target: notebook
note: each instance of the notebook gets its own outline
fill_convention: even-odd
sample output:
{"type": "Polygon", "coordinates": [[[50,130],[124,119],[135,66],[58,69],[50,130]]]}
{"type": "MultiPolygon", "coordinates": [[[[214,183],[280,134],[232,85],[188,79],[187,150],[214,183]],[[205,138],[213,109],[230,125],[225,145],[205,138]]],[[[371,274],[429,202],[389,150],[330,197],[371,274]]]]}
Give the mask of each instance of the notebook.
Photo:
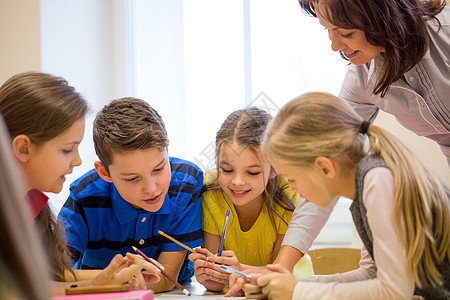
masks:
{"type": "Polygon", "coordinates": [[[109,293],[102,293],[82,294],[74,295],[56,296],[51,298],[51,300],[107,300],[111,299],[124,300],[154,300],[154,292],[151,290],[138,290],[136,291],[113,292],[109,293]]]}

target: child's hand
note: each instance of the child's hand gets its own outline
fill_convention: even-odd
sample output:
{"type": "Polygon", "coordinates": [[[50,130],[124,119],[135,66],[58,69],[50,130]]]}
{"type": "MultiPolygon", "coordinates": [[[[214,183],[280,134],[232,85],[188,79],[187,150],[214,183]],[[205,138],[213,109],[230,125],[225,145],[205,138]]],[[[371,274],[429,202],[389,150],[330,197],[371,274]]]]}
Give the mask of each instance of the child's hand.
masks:
{"type": "Polygon", "coordinates": [[[188,259],[191,261],[195,262],[195,260],[200,259],[201,259],[205,260],[207,256],[213,256],[213,255],[208,249],[204,248],[195,248],[196,253],[193,253],[189,254],[188,259]]]}
{"type": "MultiPolygon", "coordinates": [[[[232,274],[231,274],[229,278],[229,289],[225,295],[223,296],[228,297],[239,297],[244,296],[243,288],[245,284],[250,284],[249,280],[244,279],[243,277],[232,274]]],[[[242,271],[244,272],[244,273],[253,275],[252,276],[252,282],[255,286],[255,288],[257,288],[261,289],[256,283],[257,278],[263,274],[264,273],[268,273],[272,271],[269,271],[264,268],[259,268],[255,267],[253,268],[248,268],[242,271]]]]}
{"type": "MultiPolygon", "coordinates": [[[[208,256],[206,259],[207,261],[218,264],[222,264],[230,267],[237,270],[242,271],[242,267],[237,258],[236,254],[231,250],[224,250],[221,256],[214,255],[212,256],[208,256]]],[[[215,269],[220,270],[220,266],[215,269]]]]}
{"type": "Polygon", "coordinates": [[[297,283],[297,281],[289,270],[279,264],[274,265],[266,265],[267,269],[274,272],[265,274],[252,276],[252,281],[255,280],[257,285],[253,283],[249,284],[244,284],[243,291],[244,289],[247,299],[268,299],[287,300],[291,299],[295,287],[297,283]]]}
{"type": "Polygon", "coordinates": [[[146,289],[145,281],[141,272],[141,266],[133,263],[130,259],[119,254],[117,254],[111,261],[109,265],[96,276],[91,282],[92,285],[122,284],[126,284],[130,286],[134,289],[146,289]]]}
{"type": "Polygon", "coordinates": [[[154,264],[158,265],[159,269],[154,265],[146,261],[142,256],[134,254],[128,253],[126,253],[126,257],[135,264],[141,266],[141,272],[143,268],[144,269],[145,269],[142,273],[143,276],[146,283],[155,283],[160,281],[160,274],[161,272],[159,268],[160,268],[164,270],[164,266],[157,261],[151,258],[150,258],[153,262],[154,264]]]}
{"type": "Polygon", "coordinates": [[[193,253],[188,256],[189,260],[194,261],[194,274],[198,282],[204,285],[208,290],[217,291],[221,291],[227,285],[228,281],[228,274],[220,270],[220,267],[217,272],[213,269],[210,269],[216,265],[206,261],[208,257],[213,257],[214,255],[210,251],[205,248],[195,248],[197,253],[193,253]]]}

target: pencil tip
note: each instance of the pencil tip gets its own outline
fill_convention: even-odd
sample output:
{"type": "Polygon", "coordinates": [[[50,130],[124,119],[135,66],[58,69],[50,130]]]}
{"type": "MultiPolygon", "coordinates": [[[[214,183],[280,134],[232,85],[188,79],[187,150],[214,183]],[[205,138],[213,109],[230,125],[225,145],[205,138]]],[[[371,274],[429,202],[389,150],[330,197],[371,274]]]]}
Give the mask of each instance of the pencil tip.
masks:
{"type": "Polygon", "coordinates": [[[135,251],[138,249],[134,246],[132,246],[132,249],[135,251]]]}

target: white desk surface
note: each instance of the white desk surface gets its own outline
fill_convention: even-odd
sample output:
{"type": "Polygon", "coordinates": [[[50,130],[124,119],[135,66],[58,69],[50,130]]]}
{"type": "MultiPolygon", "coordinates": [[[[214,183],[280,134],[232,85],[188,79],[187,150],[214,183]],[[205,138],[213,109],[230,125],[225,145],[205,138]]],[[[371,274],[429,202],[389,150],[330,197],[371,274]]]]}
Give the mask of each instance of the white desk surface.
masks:
{"type": "Polygon", "coordinates": [[[186,296],[179,288],[175,288],[171,291],[166,293],[160,293],[155,295],[155,299],[159,300],[166,299],[194,300],[200,300],[204,299],[211,300],[218,299],[222,300],[231,299],[243,299],[243,297],[230,297],[224,298],[223,293],[217,292],[212,292],[207,290],[204,286],[197,282],[192,282],[190,283],[186,283],[182,285],[190,292],[192,296],[186,296]]]}

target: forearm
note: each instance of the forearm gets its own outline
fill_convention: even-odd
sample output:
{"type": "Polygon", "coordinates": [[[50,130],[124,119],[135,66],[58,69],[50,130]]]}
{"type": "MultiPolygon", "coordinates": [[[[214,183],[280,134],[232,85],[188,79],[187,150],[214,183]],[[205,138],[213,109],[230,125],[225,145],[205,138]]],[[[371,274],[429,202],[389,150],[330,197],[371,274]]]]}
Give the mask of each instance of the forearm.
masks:
{"type": "Polygon", "coordinates": [[[304,254],[297,249],[291,246],[285,245],[284,244],[279,252],[275,260],[274,259],[274,264],[281,264],[292,272],[292,271],[294,267],[297,263],[303,256],[304,254]]]}
{"type": "MultiPolygon", "coordinates": [[[[74,272],[76,276],[77,281],[91,280],[101,273],[102,270],[87,270],[73,269],[74,272]]],[[[66,278],[67,280],[67,275],[66,278]]]]}
{"type": "Polygon", "coordinates": [[[161,280],[159,282],[155,283],[147,283],[147,288],[152,290],[156,293],[168,291],[174,288],[175,286],[175,284],[165,276],[162,274],[160,274],[160,276],[161,280]]]}
{"type": "Polygon", "coordinates": [[[91,280],[83,280],[81,281],[59,282],[60,281],[50,281],[51,293],[55,296],[60,295],[64,295],[66,294],[65,290],[75,285],[78,287],[86,286],[91,285],[91,280]]]}

